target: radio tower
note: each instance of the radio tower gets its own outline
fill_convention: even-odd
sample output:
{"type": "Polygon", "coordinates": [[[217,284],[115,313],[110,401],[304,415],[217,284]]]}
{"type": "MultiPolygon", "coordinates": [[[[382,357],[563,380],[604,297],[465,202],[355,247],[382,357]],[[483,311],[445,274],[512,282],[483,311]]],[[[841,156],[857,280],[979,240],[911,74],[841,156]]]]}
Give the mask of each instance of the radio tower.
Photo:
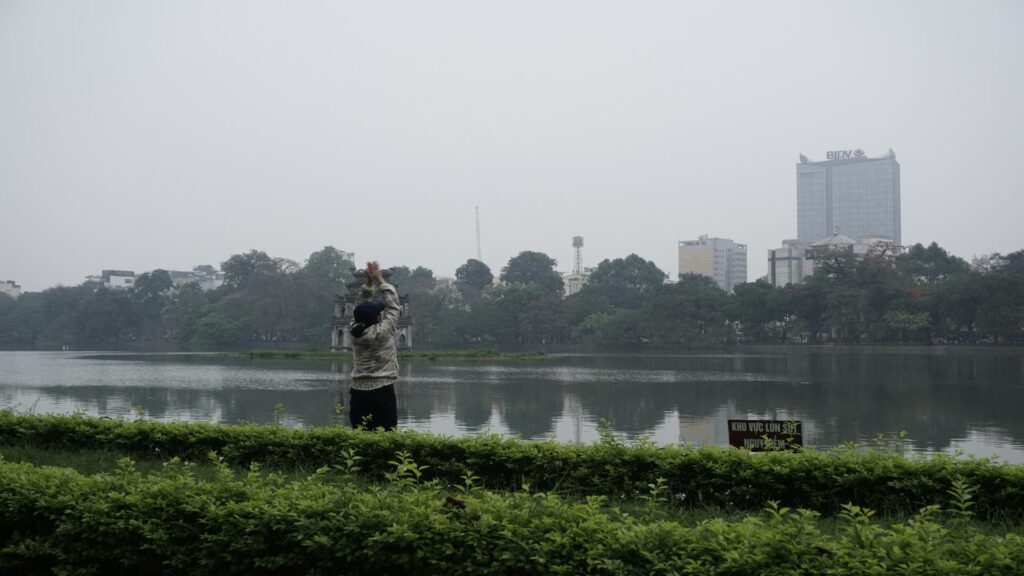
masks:
{"type": "Polygon", "coordinates": [[[583,236],[574,236],[572,242],[575,254],[572,275],[581,275],[583,271],[582,260],[583,236]]]}
{"type": "Polygon", "coordinates": [[[481,242],[480,237],[480,227],[479,212],[479,208],[478,206],[475,207],[476,225],[476,250],[477,260],[482,262],[481,242]]]}

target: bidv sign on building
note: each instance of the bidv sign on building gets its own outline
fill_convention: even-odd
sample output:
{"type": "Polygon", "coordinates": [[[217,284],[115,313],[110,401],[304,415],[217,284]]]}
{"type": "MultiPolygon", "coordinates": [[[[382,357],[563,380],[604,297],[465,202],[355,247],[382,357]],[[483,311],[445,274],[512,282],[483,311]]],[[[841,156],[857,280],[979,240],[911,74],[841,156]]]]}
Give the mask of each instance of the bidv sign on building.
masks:
{"type": "Polygon", "coordinates": [[[827,151],[826,156],[827,160],[843,160],[862,159],[866,157],[866,155],[864,151],[860,149],[850,150],[827,151]]]}

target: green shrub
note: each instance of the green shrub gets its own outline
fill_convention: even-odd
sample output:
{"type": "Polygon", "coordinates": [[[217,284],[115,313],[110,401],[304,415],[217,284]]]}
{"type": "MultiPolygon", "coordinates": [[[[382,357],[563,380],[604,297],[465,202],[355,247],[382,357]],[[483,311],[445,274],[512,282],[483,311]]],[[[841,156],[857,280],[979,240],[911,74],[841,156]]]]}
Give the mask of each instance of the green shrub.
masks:
{"type": "Polygon", "coordinates": [[[359,475],[378,482],[393,470],[389,464],[402,451],[424,468],[423,478],[455,486],[466,473],[479,477],[478,484],[490,489],[516,489],[526,483],[536,490],[632,499],[649,492],[649,485],[663,477],[663,493],[688,506],[710,505],[738,509],[757,509],[770,499],[792,508],[806,508],[829,516],[839,513],[843,504],[851,503],[889,514],[913,512],[923,506],[947,501],[957,480],[976,488],[971,511],[983,518],[1015,519],[1024,515],[1024,467],[977,459],[960,460],[945,456],[909,459],[889,450],[874,450],[859,454],[854,450],[754,453],[728,448],[659,447],[650,445],[627,446],[613,439],[586,446],[506,439],[491,435],[453,439],[409,431],[393,433],[367,432],[338,427],[291,430],[278,427],[118,421],[80,416],[22,415],[0,410],[0,443],[64,449],[107,449],[140,458],[180,458],[196,461],[215,451],[231,465],[246,467],[251,461],[277,468],[315,468],[340,464],[347,449],[360,457],[359,475]]]}
{"type": "Polygon", "coordinates": [[[577,504],[551,494],[518,492],[500,494],[470,488],[455,495],[399,472],[417,465],[406,456],[393,462],[394,482],[383,486],[354,484],[326,468],[298,483],[255,472],[238,476],[223,466],[215,481],[197,481],[190,466],[171,460],[160,474],[141,475],[126,461],[113,473],[88,477],[68,470],[0,462],[0,573],[7,574],[437,574],[604,574],[615,575],[684,574],[1021,574],[1024,569],[1024,537],[1018,534],[989,534],[958,516],[930,506],[906,522],[888,526],[869,521],[870,511],[849,504],[831,530],[824,530],[814,511],[791,511],[772,502],[765,511],[735,522],[712,518],[689,528],[669,520],[649,521],[608,505],[602,496],[577,504]]]}

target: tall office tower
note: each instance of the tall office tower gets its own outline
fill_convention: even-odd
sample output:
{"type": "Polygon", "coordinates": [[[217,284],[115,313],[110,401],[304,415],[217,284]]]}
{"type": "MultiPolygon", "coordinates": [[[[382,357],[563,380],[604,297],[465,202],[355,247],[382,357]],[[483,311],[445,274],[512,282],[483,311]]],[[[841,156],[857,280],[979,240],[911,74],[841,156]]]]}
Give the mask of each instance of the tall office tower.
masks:
{"type": "Polygon", "coordinates": [[[693,273],[711,277],[722,290],[732,291],[735,285],[746,282],[747,270],[747,245],[736,243],[729,239],[711,238],[703,234],[696,241],[679,241],[679,274],[693,273]]]}
{"type": "Polygon", "coordinates": [[[812,162],[801,153],[797,169],[798,240],[815,242],[837,233],[859,240],[866,237],[888,238],[898,247],[901,243],[900,166],[892,150],[884,157],[870,158],[860,149],[827,152],[825,161],[812,162]]]}

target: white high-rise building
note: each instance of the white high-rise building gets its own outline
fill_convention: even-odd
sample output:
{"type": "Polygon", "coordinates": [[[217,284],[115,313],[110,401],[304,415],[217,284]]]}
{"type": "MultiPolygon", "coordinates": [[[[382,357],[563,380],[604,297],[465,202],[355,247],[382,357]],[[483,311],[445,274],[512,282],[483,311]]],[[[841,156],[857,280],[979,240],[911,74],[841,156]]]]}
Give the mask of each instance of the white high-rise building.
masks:
{"type": "Polygon", "coordinates": [[[747,245],[737,243],[730,239],[712,238],[702,234],[697,240],[679,241],[679,274],[694,273],[712,278],[718,286],[727,291],[732,291],[735,286],[747,281],[747,245]]]}

